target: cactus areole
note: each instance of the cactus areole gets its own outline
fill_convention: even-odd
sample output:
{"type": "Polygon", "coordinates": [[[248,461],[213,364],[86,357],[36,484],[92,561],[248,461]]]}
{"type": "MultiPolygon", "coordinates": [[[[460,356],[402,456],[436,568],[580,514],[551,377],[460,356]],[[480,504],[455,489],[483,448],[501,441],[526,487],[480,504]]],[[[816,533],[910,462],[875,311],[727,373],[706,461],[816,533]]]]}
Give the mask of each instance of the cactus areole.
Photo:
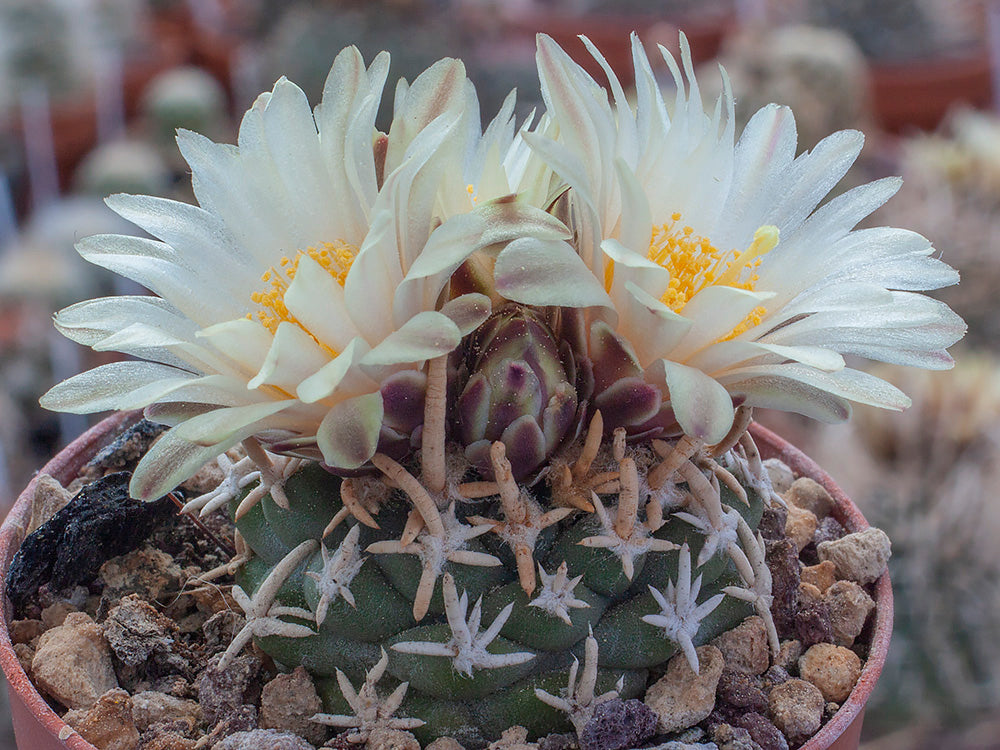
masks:
{"type": "Polygon", "coordinates": [[[85,258],[142,282],[157,295],[93,300],[60,311],[55,324],[75,341],[141,358],[100,367],[55,386],[42,400],[47,407],[79,412],[142,407],[149,419],[170,427],[140,462],[129,485],[133,497],[153,502],[213,461],[225,477],[213,491],[187,500],[185,512],[207,514],[226,507],[236,522],[233,597],[246,615],[220,666],[253,641],[283,667],[304,666],[318,679],[325,706],[312,720],[347,730],[354,743],[383,728],[412,730],[422,742],[447,734],[469,748],[482,747],[516,724],[533,736],[584,728],[602,702],[639,696],[675,654],[699,671],[697,647],[755,613],[763,619],[773,654],[779,649],[760,522],[767,505],[778,502],[748,429],[754,406],[784,409],[831,421],[848,417],[851,401],[899,409],[908,401],[894,386],[845,364],[843,354],[941,369],[965,325],[946,306],[918,292],[957,281],[924,238],[901,229],[853,229],[899,187],[893,179],[862,185],[816,208],[861,151],[860,133],[838,132],[796,158],[794,119],[786,107],[765,106],[736,140],[729,82],[714,108],[703,105],[683,35],[680,62],[660,48],[678,88],[669,116],[642,45],[633,37],[637,100],[633,106],[596,49],[612,85],[606,93],[549,38],[539,36],[538,59],[545,115],[516,127],[513,96],[485,129],[462,62],[446,59],[397,89],[388,133],[373,125],[388,69],[387,54],[366,65],[353,47],[337,56],[320,105],[311,110],[301,90],[283,78],[245,114],[235,149],[186,131],[178,134],[200,207],[145,196],[113,195],[108,205],[158,238],[90,237],[78,246],[85,258]]]}

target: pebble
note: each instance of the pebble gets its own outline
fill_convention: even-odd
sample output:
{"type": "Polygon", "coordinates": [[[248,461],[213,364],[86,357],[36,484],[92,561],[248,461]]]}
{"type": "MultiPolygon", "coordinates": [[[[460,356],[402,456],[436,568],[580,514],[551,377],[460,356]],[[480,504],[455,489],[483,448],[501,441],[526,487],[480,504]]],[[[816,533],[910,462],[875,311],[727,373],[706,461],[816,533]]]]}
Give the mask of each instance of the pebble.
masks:
{"type": "Polygon", "coordinates": [[[795,479],[793,472],[787,465],[779,459],[775,458],[765,459],[763,464],[769,475],[773,489],[779,495],[784,495],[792,485],[795,479]]]}
{"type": "Polygon", "coordinates": [[[86,740],[101,750],[134,750],[140,739],[140,734],[133,720],[132,701],[128,693],[122,689],[116,688],[103,694],[87,712],[80,710],[67,713],[63,720],[71,726],[86,740]]]}
{"type": "Polygon", "coordinates": [[[67,505],[72,498],[73,494],[64,488],[61,483],[50,475],[42,473],[38,475],[32,500],[31,516],[26,534],[31,534],[50,518],[67,505]]]}
{"type": "Polygon", "coordinates": [[[37,686],[68,708],[90,709],[105,692],[118,687],[111,657],[111,651],[99,626],[85,613],[69,613],[63,624],[43,633],[39,639],[31,667],[37,686]]]}
{"type": "Polygon", "coordinates": [[[812,541],[817,545],[825,541],[830,541],[839,539],[847,533],[846,529],[832,515],[821,520],[812,541]]]}
{"type": "Polygon", "coordinates": [[[765,507],[761,520],[758,526],[758,531],[766,541],[776,541],[784,538],[785,532],[784,532],[787,516],[787,512],[785,508],[778,505],[770,505],[765,507]]]}
{"type": "Polygon", "coordinates": [[[249,731],[241,731],[230,734],[212,747],[212,750],[262,750],[266,748],[270,750],[314,750],[313,746],[305,740],[291,733],[268,729],[254,729],[249,731]]]}
{"type": "Polygon", "coordinates": [[[105,583],[103,598],[111,606],[126,595],[132,593],[139,594],[144,601],[153,601],[158,599],[166,592],[174,592],[180,588],[182,576],[180,568],[171,556],[161,551],[146,546],[110,560],[100,567],[99,575],[105,583]]]}
{"type": "Polygon", "coordinates": [[[205,746],[215,749],[217,743],[233,734],[241,732],[250,732],[257,729],[257,718],[258,712],[256,706],[243,704],[235,707],[214,725],[205,739],[205,746]]]}
{"type": "Polygon", "coordinates": [[[790,679],[772,689],[768,697],[769,705],[769,714],[775,725],[792,742],[801,741],[818,731],[822,723],[825,700],[819,689],[811,683],[801,679],[790,679]]]}
{"type": "Polygon", "coordinates": [[[68,602],[63,601],[59,601],[44,608],[41,613],[41,621],[46,630],[54,628],[63,624],[68,614],[80,611],[78,607],[68,602]]]}
{"type": "Polygon", "coordinates": [[[749,712],[734,718],[734,725],[747,730],[752,740],[763,750],[790,750],[787,740],[781,731],[765,716],[759,713],[749,712]]]}
{"type": "Polygon", "coordinates": [[[763,676],[763,687],[766,692],[775,686],[783,683],[792,678],[788,670],[781,666],[775,665],[767,670],[763,676]]]}
{"type": "Polygon", "coordinates": [[[136,666],[145,662],[156,652],[169,652],[174,643],[175,623],[170,619],[162,615],[153,607],[135,594],[130,594],[121,600],[120,604],[111,610],[103,625],[104,635],[115,654],[125,665],[136,666]]]}
{"type": "MultiPolygon", "coordinates": [[[[439,737],[426,746],[425,750],[465,750],[464,746],[452,737],[444,736],[443,737],[439,737]]],[[[555,750],[555,748],[550,748],[547,750],[555,750]]]]}
{"type": "Polygon", "coordinates": [[[795,615],[794,626],[795,633],[805,649],[815,644],[825,642],[832,642],[833,636],[829,606],[823,599],[816,601],[804,602],[795,615]]]}
{"type": "Polygon", "coordinates": [[[806,477],[802,477],[795,480],[789,489],[783,496],[788,503],[802,509],[810,511],[818,520],[828,517],[836,504],[828,491],[813,479],[806,477]]]}
{"type": "Polygon", "coordinates": [[[799,589],[799,598],[800,606],[811,606],[823,600],[823,595],[819,588],[810,583],[802,582],[799,589]]]}
{"type": "Polygon", "coordinates": [[[231,713],[239,708],[246,708],[261,671],[262,665],[259,658],[251,654],[245,654],[234,658],[223,672],[217,668],[220,656],[213,657],[197,681],[198,700],[207,722],[211,726],[229,717],[231,713]]]}
{"type": "Polygon", "coordinates": [[[851,581],[839,581],[831,586],[826,592],[825,597],[829,607],[835,645],[850,647],[861,632],[870,613],[875,608],[875,602],[861,586],[851,581]]]}
{"type": "Polygon", "coordinates": [[[198,750],[198,741],[187,737],[182,733],[171,731],[154,727],[142,734],[138,750],[198,750]]]}
{"type": "Polygon", "coordinates": [[[278,675],[263,687],[260,708],[260,727],[290,731],[302,737],[315,745],[323,744],[327,735],[326,727],[310,720],[312,716],[323,711],[323,707],[313,682],[305,668],[299,666],[290,673],[278,675]]]}
{"type": "Polygon", "coordinates": [[[787,515],[785,525],[785,533],[795,544],[799,553],[812,541],[812,539],[818,526],[817,516],[809,510],[802,508],[790,503],[787,509],[787,515]]]}
{"type": "Polygon", "coordinates": [[[205,647],[208,654],[213,655],[225,650],[245,623],[245,617],[240,613],[230,610],[223,610],[213,615],[202,623],[200,627],[205,636],[205,647]]]}
{"type": "Polygon", "coordinates": [[[717,699],[737,708],[763,713],[767,711],[768,705],[768,698],[762,687],[760,678],[744,673],[727,669],[722,672],[716,691],[717,699]]]}
{"type": "Polygon", "coordinates": [[[713,725],[710,734],[712,741],[716,743],[718,750],[761,750],[760,745],[753,741],[748,731],[743,728],[724,723],[713,725]]]}
{"type": "MultiPolygon", "coordinates": [[[[384,728],[377,728],[372,730],[365,744],[366,750],[420,750],[420,745],[413,734],[407,731],[384,728]]],[[[247,750],[252,750],[248,746],[247,750]]]]}
{"type": "Polygon", "coordinates": [[[870,527],[862,531],[849,534],[838,540],[825,542],[818,545],[817,550],[820,560],[830,560],[836,565],[838,578],[854,581],[863,584],[873,583],[886,571],[891,552],[891,544],[888,536],[880,529],[870,527]]]}
{"type": "Polygon", "coordinates": [[[826,701],[841,703],[848,697],[860,677],[862,666],[861,661],[857,654],[847,648],[829,643],[819,643],[810,647],[799,660],[799,672],[801,677],[815,685],[820,691],[826,701]]]}
{"type": "Polygon", "coordinates": [[[721,650],[727,669],[757,675],[764,673],[770,664],[769,644],[765,625],[762,618],[756,615],[747,618],[739,625],[712,640],[710,644],[721,650]]]}
{"type": "Polygon", "coordinates": [[[500,739],[490,743],[487,747],[487,750],[536,750],[537,744],[528,742],[528,732],[526,728],[519,725],[515,725],[502,732],[500,739]]]}
{"type": "Polygon", "coordinates": [[[826,560],[815,565],[803,567],[800,574],[802,582],[811,584],[816,587],[822,592],[826,592],[827,589],[836,582],[836,566],[831,560],[826,560]]]}
{"type": "Polygon", "coordinates": [[[715,704],[716,689],[724,667],[724,659],[721,651],[713,645],[696,648],[701,671],[697,674],[692,671],[683,654],[677,654],[668,662],[666,674],[648,689],[645,696],[645,703],[659,716],[658,727],[660,732],[665,733],[690,727],[700,722],[710,714],[715,704]]]}
{"type": "Polygon", "coordinates": [[[201,718],[201,709],[195,701],[183,699],[156,691],[142,691],[132,696],[133,709],[133,715],[137,728],[144,733],[151,725],[163,722],[192,719],[196,724],[201,718]]]}
{"type": "Polygon", "coordinates": [[[13,620],[9,626],[9,633],[12,644],[27,644],[32,642],[38,637],[47,629],[42,620],[38,619],[13,620]]]}
{"type": "Polygon", "coordinates": [[[798,601],[800,578],[800,568],[797,549],[792,541],[784,538],[776,541],[766,542],[766,563],[772,575],[772,600],[771,611],[778,632],[782,634],[794,631],[795,616],[798,601]]]}
{"type": "Polygon", "coordinates": [[[579,744],[581,750],[621,750],[638,746],[657,733],[658,716],[648,705],[636,699],[623,700],[616,698],[599,703],[580,735],[579,744]]]}
{"type": "Polygon", "coordinates": [[[32,665],[35,653],[35,648],[29,644],[21,643],[15,643],[13,648],[20,664],[26,675],[33,680],[32,665]]]}

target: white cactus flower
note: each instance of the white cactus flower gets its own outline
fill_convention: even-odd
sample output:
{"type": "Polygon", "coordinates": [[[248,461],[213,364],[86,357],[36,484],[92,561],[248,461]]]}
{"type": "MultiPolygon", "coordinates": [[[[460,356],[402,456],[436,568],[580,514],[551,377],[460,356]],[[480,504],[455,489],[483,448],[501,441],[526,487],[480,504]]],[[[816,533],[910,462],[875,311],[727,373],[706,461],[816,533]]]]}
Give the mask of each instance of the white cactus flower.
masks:
{"type": "Polygon", "coordinates": [[[448,353],[490,313],[489,298],[476,292],[449,299],[448,281],[457,267],[481,248],[517,239],[566,237],[565,227],[556,219],[507,193],[525,188],[526,174],[544,175],[544,170],[527,168],[509,105],[484,135],[479,128],[478,105],[461,61],[445,59],[396,92],[394,120],[387,137],[373,126],[388,68],[388,54],[380,54],[367,69],[356,48],[347,48],[336,58],[319,107],[312,111],[302,90],[282,77],[243,117],[236,146],[217,144],[192,132],[180,132],[178,146],[191,167],[197,206],[146,196],[114,195],[107,204],[158,239],[103,235],[84,239],[77,247],[84,258],[143,284],[157,295],[95,299],[64,309],[55,320],[62,333],[97,350],[117,350],[140,359],[101,366],[56,385],[41,401],[48,408],[81,413],[112,409],[146,408],[149,418],[173,426],[142,461],[132,481],[131,494],[146,500],[160,496],[237,442],[255,435],[270,451],[315,459],[343,469],[358,468],[376,452],[384,419],[394,406],[382,389],[395,378],[421,379],[424,361],[448,353]]]}
{"type": "MultiPolygon", "coordinates": [[[[795,123],[790,109],[772,104],[758,111],[737,140],[728,79],[713,112],[706,115],[685,38],[680,38],[683,72],[669,51],[660,49],[678,89],[670,115],[638,37],[632,39],[638,104],[633,108],[603,57],[588,44],[611,81],[612,97],[548,37],[540,34],[537,57],[544,99],[558,135],[526,134],[526,139],[568,185],[576,253],[569,252],[565,243],[549,243],[545,279],[518,271],[533,258],[514,243],[501,254],[495,267],[498,291],[522,303],[584,307],[589,324],[610,328],[631,347],[648,383],[657,383],[682,432],[711,444],[721,440],[733,424],[734,404],[784,409],[832,422],[847,418],[851,400],[897,410],[909,405],[906,396],[882,380],[845,365],[844,354],[941,370],[953,364],[945,349],[961,337],[966,325],[946,305],[916,292],[955,284],[957,273],[935,257],[930,241],[915,233],[895,228],[853,229],[898,190],[901,181],[891,177],[852,189],[819,206],[859,155],[864,137],[857,131],[839,131],[797,157],[795,123]]],[[[591,327],[591,349],[603,340],[591,327]]]]}

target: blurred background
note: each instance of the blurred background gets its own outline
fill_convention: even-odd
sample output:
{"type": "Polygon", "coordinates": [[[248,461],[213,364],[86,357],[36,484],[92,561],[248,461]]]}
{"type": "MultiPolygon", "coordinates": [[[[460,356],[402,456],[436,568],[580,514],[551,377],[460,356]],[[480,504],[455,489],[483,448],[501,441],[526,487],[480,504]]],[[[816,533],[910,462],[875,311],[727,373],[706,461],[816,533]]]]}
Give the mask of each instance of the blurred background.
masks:
{"type": "MultiPolygon", "coordinates": [[[[116,356],[81,349],[53,331],[51,313],[83,299],[142,290],[78,259],[74,241],[91,234],[136,232],[102,204],[103,195],[123,191],[193,200],[187,171],[172,141],[176,127],[189,128],[233,143],[239,116],[281,74],[300,84],[315,103],[335,54],[348,43],[359,46],[368,61],[383,48],[393,53],[391,79],[412,78],[441,55],[464,58],[488,118],[515,86],[522,115],[540,103],[534,68],[534,33],[544,30],[599,77],[576,34],[590,35],[626,84],[632,79],[627,34],[635,29],[651,51],[657,42],[676,50],[678,28],[687,33],[703,90],[719,91],[718,62],[726,66],[737,94],[737,116],[743,121],[768,101],[791,105],[795,111],[802,150],[838,128],[862,128],[869,136],[861,159],[838,190],[889,174],[904,175],[904,188],[869,224],[903,226],[927,235],[964,280],[941,295],[971,326],[952,373],[928,373],[882,367],[879,372],[911,394],[915,406],[903,415],[858,408],[851,424],[828,427],[779,413],[758,416],[817,459],[892,539],[897,615],[892,652],[865,720],[866,750],[1000,748],[1000,398],[1000,117],[1000,0],[146,0],[0,0],[0,514],[4,513],[35,469],[101,415],[90,418],[44,412],[36,400],[53,383],[116,356]]],[[[14,747],[8,717],[0,715],[0,750],[14,747]]]]}

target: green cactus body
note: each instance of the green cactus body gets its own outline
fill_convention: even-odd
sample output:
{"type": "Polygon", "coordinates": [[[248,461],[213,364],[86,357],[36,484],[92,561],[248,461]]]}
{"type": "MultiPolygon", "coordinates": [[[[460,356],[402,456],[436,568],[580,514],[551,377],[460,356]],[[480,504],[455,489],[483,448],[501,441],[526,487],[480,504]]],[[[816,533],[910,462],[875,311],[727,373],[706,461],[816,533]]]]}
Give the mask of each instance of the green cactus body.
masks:
{"type": "MultiPolygon", "coordinates": [[[[640,531],[637,545],[660,539],[661,546],[686,545],[683,549],[651,549],[633,554],[630,578],[617,549],[580,543],[609,533],[598,513],[566,512],[536,535],[532,561],[542,580],[527,594],[515,563],[515,554],[501,535],[475,525],[486,519],[504,520],[503,505],[494,498],[458,503],[455,511],[440,510],[443,526],[469,531],[470,538],[455,547],[490,564],[469,564],[440,558],[426,612],[416,619],[414,611],[427,554],[416,549],[433,548],[425,528],[403,554],[387,554],[385,546],[405,535],[410,506],[398,489],[373,514],[379,529],[348,519],[325,536],[326,552],[314,551],[286,579],[275,598],[284,606],[324,613],[322,623],[284,616],[284,621],[310,625],[316,634],[305,637],[265,636],[257,644],[284,666],[305,665],[316,677],[327,712],[350,714],[336,676],[338,669],[355,685],[386,651],[389,660],[378,692],[384,694],[406,681],[408,688],[397,714],[427,722],[413,731],[423,743],[441,735],[453,736],[468,747],[481,747],[512,724],[524,725],[533,737],[572,728],[566,714],[539,700],[536,689],[559,696],[574,659],[585,660],[584,643],[591,631],[597,643],[597,694],[613,689],[621,678],[620,697],[642,696],[648,671],[674,656],[680,648],[660,627],[643,620],[662,612],[652,589],[663,592],[677,583],[684,563],[701,588],[691,606],[709,601],[726,587],[742,583],[723,543],[697,565],[709,536],[690,521],[664,510],[664,523],[654,531],[640,531]],[[323,564],[339,553],[349,576],[341,580],[353,601],[334,595],[321,608],[323,564]],[[491,629],[481,651],[466,660],[446,654],[459,637],[453,614],[461,609],[461,624],[473,639],[491,629]],[[340,551],[354,543],[355,556],[340,551]],[[453,592],[450,612],[448,586],[453,592]]],[[[238,583],[252,595],[278,560],[306,539],[320,539],[327,522],[341,510],[341,480],[314,464],[307,464],[283,486],[289,509],[280,508],[269,494],[236,522],[242,536],[255,553],[239,572],[238,583]]],[[[728,595],[699,621],[693,643],[701,645],[754,612],[751,604],[728,595]]],[[[750,487],[746,504],[724,485],[719,490],[725,513],[735,511],[754,530],[760,519],[765,501],[750,487]]],[[[551,510],[548,488],[540,483],[532,491],[540,509],[551,510]]],[[[602,496],[614,513],[617,492],[602,496]]]]}

